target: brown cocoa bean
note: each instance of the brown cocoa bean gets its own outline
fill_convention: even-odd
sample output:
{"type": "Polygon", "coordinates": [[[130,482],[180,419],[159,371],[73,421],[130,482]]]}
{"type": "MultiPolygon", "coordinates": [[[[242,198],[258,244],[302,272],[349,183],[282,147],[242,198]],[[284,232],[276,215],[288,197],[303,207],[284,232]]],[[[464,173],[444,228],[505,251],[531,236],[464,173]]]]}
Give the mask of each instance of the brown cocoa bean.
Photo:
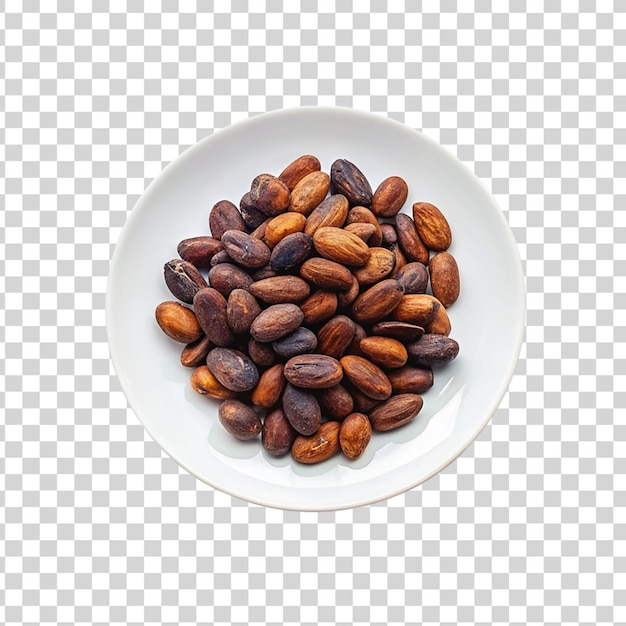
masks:
{"type": "Polygon", "coordinates": [[[194,309],[199,323],[205,335],[209,338],[211,342],[217,346],[226,346],[231,345],[234,341],[234,336],[228,323],[227,310],[227,302],[223,295],[210,286],[199,291],[194,298],[194,309]]]}
{"type": "Polygon", "coordinates": [[[350,459],[355,459],[361,456],[365,450],[371,439],[372,429],[370,422],[367,416],[361,413],[352,413],[346,417],[341,425],[339,433],[339,444],[345,456],[350,459]]]}
{"type": "Polygon", "coordinates": [[[319,160],[313,155],[303,155],[291,163],[282,171],[278,177],[287,187],[291,193],[294,188],[304,177],[313,172],[321,170],[321,165],[319,160]]]}
{"type": "Polygon", "coordinates": [[[300,327],[288,335],[272,343],[272,347],[275,353],[282,358],[289,359],[297,355],[311,353],[316,350],[318,343],[317,337],[312,331],[304,327],[300,327]]]}
{"type": "Polygon", "coordinates": [[[283,393],[282,400],[282,408],[289,422],[296,431],[303,435],[311,435],[317,431],[321,422],[321,412],[319,404],[317,400],[313,394],[302,389],[294,386],[288,382],[283,393]]]}
{"type": "Polygon", "coordinates": [[[177,342],[188,344],[198,340],[202,335],[202,329],[198,321],[196,314],[192,310],[177,302],[171,301],[166,301],[158,305],[155,311],[155,315],[157,323],[164,333],[177,342]]]}
{"type": "Polygon", "coordinates": [[[294,213],[288,212],[272,218],[265,229],[264,240],[268,247],[272,248],[287,236],[294,233],[303,231],[307,220],[305,216],[298,213],[294,213]]]}
{"type": "Polygon", "coordinates": [[[259,373],[257,367],[249,357],[240,351],[228,348],[217,347],[210,351],[207,357],[206,363],[213,374],[222,385],[233,391],[239,392],[250,391],[256,386],[259,381],[259,373]]]}
{"type": "Polygon", "coordinates": [[[251,200],[250,192],[247,192],[242,198],[240,202],[240,211],[247,231],[253,231],[261,225],[266,220],[268,216],[257,208],[251,200]]]}
{"type": "Polygon", "coordinates": [[[352,271],[358,282],[361,287],[371,285],[379,282],[388,276],[394,268],[395,262],[395,255],[389,250],[382,247],[372,247],[370,250],[370,257],[364,266],[353,269],[352,271]]]}
{"type": "Polygon", "coordinates": [[[269,264],[262,268],[250,272],[249,274],[253,280],[253,282],[258,282],[267,278],[273,277],[279,275],[271,267],[269,264]]]}
{"type": "Polygon", "coordinates": [[[365,176],[358,167],[349,161],[342,159],[338,159],[331,165],[331,181],[334,193],[339,193],[345,196],[352,205],[362,205],[368,207],[371,205],[373,195],[371,187],[365,176]]]}
{"type": "Polygon", "coordinates": [[[355,222],[345,226],[345,231],[353,234],[360,238],[364,243],[369,244],[371,238],[376,235],[376,227],[372,224],[367,223],[363,222],[355,222]]]}
{"type": "Polygon", "coordinates": [[[307,282],[299,277],[291,275],[278,275],[251,284],[248,290],[252,294],[264,302],[269,304],[290,303],[299,303],[306,299],[310,294],[310,288],[307,282]]]}
{"type": "Polygon", "coordinates": [[[391,313],[401,301],[403,297],[404,289],[402,285],[397,281],[393,279],[386,279],[371,287],[357,298],[352,307],[352,317],[358,322],[362,324],[372,324],[382,319],[391,313]]]}
{"type": "Polygon", "coordinates": [[[310,257],[313,251],[313,243],[312,238],[303,233],[298,232],[286,236],[275,246],[271,254],[270,261],[270,265],[273,270],[279,273],[285,273],[298,268],[310,257]]]}
{"type": "Polygon", "coordinates": [[[349,203],[346,197],[340,194],[336,194],[330,196],[322,201],[307,217],[304,232],[312,237],[318,228],[325,227],[342,227],[348,215],[349,203]]]}
{"type": "Polygon", "coordinates": [[[396,217],[396,230],[399,244],[404,254],[409,261],[419,262],[425,265],[428,263],[429,255],[428,251],[419,237],[414,221],[407,214],[399,213],[396,217]]]}
{"type": "Polygon", "coordinates": [[[337,296],[338,306],[343,309],[350,307],[354,302],[358,296],[360,291],[360,286],[358,281],[354,275],[352,277],[352,283],[351,287],[347,290],[338,292],[337,296]]]}
{"type": "Polygon", "coordinates": [[[299,305],[304,315],[303,323],[309,325],[317,324],[330,318],[335,314],[338,304],[337,293],[328,290],[320,289],[307,298],[307,299],[299,305]]]}
{"type": "Polygon", "coordinates": [[[233,261],[226,251],[226,250],[222,249],[213,256],[210,262],[210,267],[212,268],[217,265],[224,263],[233,263],[233,261]]]}
{"type": "Polygon", "coordinates": [[[219,240],[206,236],[200,236],[183,240],[178,244],[177,251],[181,258],[199,268],[204,268],[209,267],[211,261],[214,255],[223,249],[223,246],[219,240]]]}
{"type": "Polygon", "coordinates": [[[393,244],[397,243],[397,233],[394,225],[392,224],[384,223],[380,225],[382,236],[382,246],[388,248],[393,244]]]}
{"type": "Polygon", "coordinates": [[[382,402],[379,400],[373,399],[364,394],[355,386],[348,382],[347,388],[352,395],[354,407],[354,411],[367,414],[376,406],[377,406],[382,402]]]}
{"type": "Polygon", "coordinates": [[[304,316],[300,308],[294,304],[290,303],[271,305],[259,314],[251,325],[250,331],[253,338],[263,343],[269,343],[277,340],[292,332],[301,325],[304,316]]]}
{"type": "Polygon", "coordinates": [[[185,367],[195,368],[205,363],[206,356],[212,347],[210,340],[207,337],[203,336],[194,342],[187,344],[181,352],[180,359],[181,364],[185,367]]]}
{"type": "Polygon", "coordinates": [[[321,354],[325,354],[339,360],[353,340],[355,332],[355,326],[353,321],[345,315],[339,315],[334,317],[324,324],[317,334],[318,345],[316,350],[321,354]]]}
{"type": "Polygon", "coordinates": [[[267,453],[275,457],[283,456],[290,451],[297,434],[295,430],[290,424],[281,408],[277,408],[267,414],[263,423],[262,436],[262,444],[267,453]]]}
{"type": "Polygon", "coordinates": [[[444,307],[448,307],[455,303],[459,296],[460,292],[460,279],[458,266],[454,257],[449,252],[441,252],[434,255],[430,260],[429,265],[431,284],[433,294],[441,303],[444,307]]]}
{"type": "Polygon", "coordinates": [[[393,320],[411,323],[419,326],[426,327],[434,318],[441,305],[438,301],[428,294],[409,294],[403,296],[391,315],[393,320]]]}
{"type": "Polygon", "coordinates": [[[221,242],[231,258],[237,263],[247,268],[257,268],[265,266],[270,260],[271,251],[262,241],[244,232],[235,230],[225,232],[222,236],[221,242]]]}
{"type": "Polygon", "coordinates": [[[415,225],[421,241],[429,250],[438,251],[444,251],[448,249],[452,242],[452,236],[449,224],[439,209],[430,203],[423,202],[419,202],[414,204],[412,208],[415,225]]]}
{"type": "Polygon", "coordinates": [[[376,216],[372,212],[371,210],[364,206],[354,206],[349,212],[346,221],[346,225],[357,223],[364,223],[373,225],[377,231],[369,238],[368,245],[377,247],[382,245],[382,233],[381,226],[376,216]]]}
{"type": "Polygon", "coordinates": [[[236,230],[245,231],[245,226],[244,221],[237,207],[231,202],[227,200],[221,200],[214,205],[211,210],[209,216],[209,225],[213,238],[220,240],[223,233],[229,230],[236,230]]]}
{"type": "Polygon", "coordinates": [[[194,370],[190,378],[191,388],[198,393],[216,399],[227,399],[236,398],[238,394],[224,387],[211,372],[206,365],[201,365],[194,370]]]}
{"type": "Polygon", "coordinates": [[[329,356],[321,354],[307,354],[292,357],[285,365],[284,374],[286,379],[295,386],[310,389],[317,389],[331,387],[340,383],[343,377],[343,372],[339,361],[329,356]]]}
{"type": "Polygon", "coordinates": [[[300,268],[300,273],[301,277],[319,287],[327,289],[342,291],[348,290],[352,287],[354,278],[349,269],[342,265],[333,261],[327,259],[315,257],[304,262],[300,268]]]}
{"type": "Polygon", "coordinates": [[[405,265],[394,277],[397,280],[404,286],[404,291],[405,295],[412,294],[425,294],[428,283],[428,272],[425,266],[419,262],[412,262],[405,265]]]}
{"type": "Polygon", "coordinates": [[[174,259],[164,264],[164,276],[166,284],[172,294],[184,303],[191,304],[195,295],[200,288],[207,287],[205,279],[195,266],[188,262],[181,259],[174,259]]]}
{"type": "Polygon", "coordinates": [[[260,419],[252,408],[237,400],[225,400],[220,406],[218,412],[219,421],[229,433],[239,440],[249,440],[258,436],[261,432],[262,428],[262,424],[260,419]]]}
{"type": "Polygon", "coordinates": [[[459,349],[459,344],[454,340],[443,335],[429,334],[425,334],[416,342],[407,345],[407,351],[412,362],[420,366],[427,367],[451,361],[458,355],[459,349]]]}
{"type": "Polygon", "coordinates": [[[375,400],[384,400],[390,397],[392,391],[391,384],[383,371],[377,366],[370,361],[364,358],[351,355],[346,355],[340,361],[341,365],[346,376],[354,386],[358,388],[362,393],[375,400]]]}
{"type": "Polygon", "coordinates": [[[232,331],[236,335],[241,335],[249,332],[251,324],[254,320],[261,312],[261,308],[254,296],[248,291],[241,289],[234,289],[229,295],[227,303],[227,317],[228,323],[232,331]]]}
{"type": "Polygon", "coordinates": [[[401,342],[392,338],[379,336],[365,337],[360,343],[360,348],[367,358],[381,367],[391,369],[402,367],[408,361],[408,354],[406,349],[401,342]]]}
{"type": "Polygon", "coordinates": [[[287,210],[290,200],[290,192],[287,186],[279,179],[270,174],[261,174],[253,180],[250,191],[250,200],[254,207],[266,215],[272,217],[282,213],[287,210]]]}
{"type": "Polygon", "coordinates": [[[346,265],[357,266],[362,266],[370,259],[370,250],[366,243],[357,236],[344,229],[333,227],[324,227],[316,230],[313,239],[314,246],[320,255],[332,261],[346,265]]]}
{"type": "Polygon", "coordinates": [[[242,269],[231,263],[222,263],[211,268],[208,274],[209,284],[226,298],[228,298],[231,292],[235,289],[242,289],[247,290],[253,281],[249,274],[242,269]]]}
{"type": "Polygon", "coordinates": [[[268,369],[260,375],[259,381],[252,393],[251,398],[252,403],[263,408],[268,409],[272,407],[280,400],[286,384],[286,380],[283,373],[284,366],[281,364],[276,364],[268,369]]]}
{"type": "Polygon", "coordinates": [[[271,366],[275,363],[276,356],[270,344],[266,344],[259,342],[253,338],[251,338],[248,343],[247,351],[249,356],[256,365],[261,368],[266,368],[271,366]]]}
{"type": "MultiPolygon", "coordinates": [[[[425,328],[426,333],[436,334],[448,336],[451,331],[451,321],[444,306],[439,306],[439,307],[434,317],[425,328]]],[[[434,297],[433,300],[437,300],[434,297]]]]}
{"type": "Polygon", "coordinates": [[[384,321],[376,324],[372,327],[372,334],[377,335],[394,338],[404,343],[417,341],[424,333],[424,328],[407,322],[391,321],[384,321]]]}
{"type": "Polygon", "coordinates": [[[402,251],[398,242],[397,242],[389,246],[389,249],[394,253],[395,259],[394,269],[393,269],[389,277],[394,277],[401,271],[403,267],[407,265],[407,260],[402,251]]]}
{"type": "Polygon", "coordinates": [[[371,424],[374,430],[381,431],[386,431],[394,429],[404,425],[414,419],[420,411],[423,405],[423,400],[420,395],[412,394],[400,394],[390,398],[385,402],[372,409],[369,415],[371,424]]]}
{"type": "Polygon", "coordinates": [[[333,456],[339,449],[339,431],[340,427],[339,423],[330,421],[323,423],[313,435],[307,437],[299,436],[294,440],[292,447],[292,455],[295,460],[301,463],[308,464],[313,464],[322,462],[333,456]]]}
{"type": "Polygon", "coordinates": [[[325,172],[317,171],[309,174],[299,181],[292,191],[289,206],[289,211],[298,213],[307,216],[323,201],[327,194],[330,186],[330,178],[325,172]]]}
{"type": "Polygon", "coordinates": [[[346,355],[347,354],[364,357],[365,358],[364,354],[360,348],[360,343],[367,335],[366,330],[359,324],[355,322],[355,332],[354,337],[350,345],[346,351],[346,355]]]}
{"type": "Polygon", "coordinates": [[[425,392],[433,386],[434,382],[433,371],[429,368],[422,368],[409,365],[405,366],[390,372],[387,375],[391,383],[394,394],[401,394],[405,393],[420,394],[425,392]]]}
{"type": "Polygon", "coordinates": [[[316,394],[323,416],[331,420],[341,421],[353,411],[354,405],[353,399],[351,393],[342,385],[340,384],[332,387],[318,390],[316,394]]]}
{"type": "Polygon", "coordinates": [[[371,207],[373,213],[379,217],[386,218],[392,217],[400,211],[406,201],[408,194],[408,187],[406,182],[401,178],[397,176],[391,176],[381,182],[373,195],[371,207]]]}

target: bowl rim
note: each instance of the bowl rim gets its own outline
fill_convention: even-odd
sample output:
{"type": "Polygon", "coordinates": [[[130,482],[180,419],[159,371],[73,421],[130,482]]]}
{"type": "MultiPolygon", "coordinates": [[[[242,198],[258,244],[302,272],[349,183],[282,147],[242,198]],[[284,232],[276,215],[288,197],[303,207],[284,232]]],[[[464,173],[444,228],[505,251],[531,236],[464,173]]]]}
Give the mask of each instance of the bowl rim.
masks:
{"type": "Polygon", "coordinates": [[[510,386],[524,342],[526,329],[527,298],[526,277],[517,242],[501,207],[487,186],[470,167],[448,148],[419,130],[382,113],[342,106],[307,105],[282,108],[252,115],[212,132],[184,150],[164,167],[150,182],[129,212],[115,245],[109,266],[105,299],[105,320],[110,359],[129,406],[148,434],[160,449],[191,475],[212,488],[236,498],[253,504],[281,510],[304,512],[320,512],[350,509],[382,502],[413,489],[439,473],[459,458],[473,443],[495,414],[510,386]],[[510,358],[501,385],[481,420],[476,423],[469,436],[429,472],[381,496],[348,498],[346,502],[340,505],[334,504],[305,507],[301,505],[277,504],[218,485],[196,472],[168,450],[155,438],[142,413],[132,387],[121,373],[121,358],[112,337],[114,333],[112,326],[113,308],[112,279],[118,270],[118,250],[123,248],[135,221],[140,219],[145,206],[149,204],[159,182],[173,169],[180,166],[200,152],[218,136],[222,138],[232,133],[239,133],[244,127],[252,128],[271,118],[281,116],[301,115],[306,111],[313,111],[320,114],[360,117],[364,121],[376,117],[379,122],[414,133],[432,149],[442,151],[459,165],[492,201],[497,211],[498,218],[508,239],[508,247],[515,251],[516,283],[521,285],[520,299],[522,307],[521,322],[517,326],[510,358]]]}

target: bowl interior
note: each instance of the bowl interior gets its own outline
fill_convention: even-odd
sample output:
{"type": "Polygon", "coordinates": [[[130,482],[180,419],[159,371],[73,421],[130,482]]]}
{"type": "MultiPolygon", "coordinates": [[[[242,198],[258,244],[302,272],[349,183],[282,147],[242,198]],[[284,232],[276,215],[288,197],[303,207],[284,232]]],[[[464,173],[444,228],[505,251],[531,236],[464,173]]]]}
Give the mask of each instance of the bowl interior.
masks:
{"type": "Polygon", "coordinates": [[[473,173],[443,148],[416,131],[381,116],[345,109],[304,108],[265,114],[220,131],[191,148],[162,172],[135,206],[123,230],[112,261],[107,296],[107,327],[113,364],[131,406],[155,441],[188,471],[214,487],[250,501],[276,507],[303,510],[327,510],[362,505],[395,495],[426,480],[456,458],[474,439],[497,408],[511,378],[521,345],[524,322],[524,281],[517,246],[499,207],[473,173]],[[209,233],[207,216],[213,203],[226,198],[237,204],[255,176],[264,172],[278,174],[290,162],[304,153],[317,155],[325,172],[337,157],[355,162],[375,188],[386,176],[399,175],[409,184],[409,197],[403,210],[410,214],[413,201],[428,201],[440,207],[453,231],[452,252],[461,270],[462,295],[449,310],[453,337],[461,344],[457,361],[435,371],[435,386],[424,395],[424,409],[412,423],[396,431],[375,433],[365,455],[353,462],[339,455],[316,466],[300,466],[288,456],[276,460],[264,453],[259,440],[240,443],[227,434],[217,420],[218,403],[193,393],[188,382],[191,371],[178,363],[182,346],[165,337],[154,321],[154,309],[161,301],[173,299],[163,282],[163,263],[177,257],[176,246],[181,239],[209,233]]]}

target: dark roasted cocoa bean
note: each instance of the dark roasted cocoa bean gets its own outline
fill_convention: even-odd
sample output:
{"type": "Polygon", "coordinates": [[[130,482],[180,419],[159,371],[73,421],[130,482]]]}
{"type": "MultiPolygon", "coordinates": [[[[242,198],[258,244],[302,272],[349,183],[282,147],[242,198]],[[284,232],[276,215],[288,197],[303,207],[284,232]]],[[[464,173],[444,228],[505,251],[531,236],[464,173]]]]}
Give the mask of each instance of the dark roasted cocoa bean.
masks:
{"type": "Polygon", "coordinates": [[[252,408],[237,400],[226,400],[219,406],[218,415],[220,422],[229,433],[239,440],[249,440],[255,438],[262,431],[262,424],[260,419],[252,408]]]}
{"type": "Polygon", "coordinates": [[[209,226],[213,237],[219,241],[223,233],[229,230],[237,230],[244,231],[245,225],[241,214],[235,205],[231,202],[227,200],[221,200],[214,205],[211,210],[209,216],[209,226]]]}
{"type": "Polygon", "coordinates": [[[184,303],[191,304],[195,295],[200,288],[207,287],[205,279],[195,266],[188,262],[180,259],[173,259],[164,265],[164,276],[166,284],[172,294],[184,303]]]}
{"type": "Polygon", "coordinates": [[[384,321],[376,324],[372,327],[373,334],[397,339],[406,344],[412,342],[417,341],[424,333],[424,328],[407,322],[391,321],[384,321]]]}
{"type": "Polygon", "coordinates": [[[405,265],[394,277],[397,280],[404,286],[404,294],[425,294],[428,283],[428,272],[425,266],[419,262],[412,262],[405,265]]]}
{"type": "Polygon", "coordinates": [[[223,249],[223,246],[219,240],[206,236],[197,237],[186,239],[180,242],[177,248],[178,253],[182,259],[200,268],[210,267],[210,263],[214,255],[223,249]]]}
{"type": "Polygon", "coordinates": [[[287,383],[282,398],[282,407],[286,417],[295,430],[302,435],[311,435],[316,432],[320,425],[321,421],[321,412],[319,404],[315,396],[311,393],[287,383]]]}
{"type": "Polygon", "coordinates": [[[400,394],[390,398],[386,401],[374,408],[369,415],[371,424],[374,430],[381,431],[386,431],[397,428],[404,425],[415,418],[420,411],[423,405],[423,401],[420,395],[413,394],[400,394]]]}
{"type": "Polygon", "coordinates": [[[234,289],[243,289],[247,290],[253,281],[249,274],[241,268],[229,263],[222,263],[210,269],[208,276],[210,286],[215,289],[227,298],[234,289]]]}
{"type": "Polygon", "coordinates": [[[259,268],[265,266],[269,262],[271,251],[262,241],[244,232],[236,230],[231,230],[225,232],[222,236],[221,241],[229,255],[236,263],[247,268],[259,268]]]}
{"type": "Polygon", "coordinates": [[[239,335],[248,333],[251,325],[254,320],[261,312],[261,308],[254,296],[246,290],[240,289],[234,289],[229,295],[227,303],[227,317],[229,325],[234,334],[239,335]]]}
{"type": "Polygon", "coordinates": [[[210,339],[204,336],[194,342],[187,344],[181,353],[180,360],[182,366],[187,367],[195,368],[205,363],[206,357],[212,346],[210,339]]]}
{"type": "Polygon", "coordinates": [[[220,383],[226,388],[236,392],[250,391],[256,386],[259,381],[259,373],[257,368],[253,362],[248,356],[237,350],[226,348],[217,347],[209,352],[206,362],[207,366],[220,383]]]}
{"type": "Polygon", "coordinates": [[[368,207],[371,205],[373,193],[370,185],[366,178],[356,165],[344,159],[338,159],[331,165],[331,182],[334,193],[339,193],[345,196],[352,205],[362,205],[368,207]]]}
{"type": "Polygon", "coordinates": [[[289,359],[297,355],[311,353],[316,350],[318,343],[317,337],[312,331],[304,327],[300,327],[288,335],[272,343],[272,346],[277,355],[285,359],[289,359]]]}
{"type": "Polygon", "coordinates": [[[279,273],[285,273],[296,269],[302,265],[311,255],[313,251],[313,242],[311,237],[301,232],[297,232],[286,236],[275,246],[271,254],[269,263],[272,269],[279,273]]]}
{"type": "Polygon", "coordinates": [[[275,457],[281,456],[289,452],[294,441],[297,436],[297,432],[291,425],[286,417],[282,408],[276,408],[267,415],[263,423],[262,436],[262,444],[267,453],[275,457]]]}
{"type": "Polygon", "coordinates": [[[227,302],[223,295],[210,286],[199,291],[194,298],[194,310],[199,323],[202,329],[211,342],[217,346],[226,346],[231,345],[234,341],[234,336],[228,323],[227,312],[227,302]]]}
{"type": "Polygon", "coordinates": [[[322,411],[322,415],[328,419],[340,421],[342,420],[353,411],[354,405],[353,399],[351,393],[342,385],[340,384],[335,386],[317,391],[316,395],[322,411]]]}
{"type": "Polygon", "coordinates": [[[425,334],[416,342],[407,345],[407,350],[410,358],[415,364],[426,367],[451,361],[458,355],[459,349],[459,344],[454,340],[443,335],[431,334],[425,334]]]}

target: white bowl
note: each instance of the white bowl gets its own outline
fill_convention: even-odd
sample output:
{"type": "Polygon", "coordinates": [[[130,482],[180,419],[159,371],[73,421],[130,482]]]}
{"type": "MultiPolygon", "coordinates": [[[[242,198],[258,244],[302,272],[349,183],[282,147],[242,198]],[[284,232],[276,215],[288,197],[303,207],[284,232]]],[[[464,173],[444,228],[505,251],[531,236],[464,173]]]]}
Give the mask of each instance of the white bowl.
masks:
{"type": "Polygon", "coordinates": [[[274,507],[298,510],[331,510],[364,505],[399,494],[427,480],[459,456],[478,435],[498,407],[512,376],[522,342],[525,314],[524,276],[516,244],[500,208],[475,175],[445,149],[415,130],[378,115],[341,108],[299,108],[260,115],[213,134],[186,151],[154,180],[132,211],[120,237],[112,261],[107,294],[107,329],[113,363],[128,401],[153,439],[186,470],[211,486],[248,501],[274,507]],[[163,263],[177,256],[176,246],[183,238],[210,234],[207,219],[212,204],[226,198],[237,203],[256,175],[267,172],[278,174],[287,164],[304,153],[317,155],[325,172],[337,157],[354,162],[367,176],[374,189],[386,176],[399,175],[409,184],[409,197],[403,210],[410,213],[412,202],[427,201],[441,208],[453,231],[452,253],[460,264],[462,295],[449,310],[453,336],[461,346],[456,361],[435,371],[435,386],[424,395],[424,408],[413,422],[397,430],[375,434],[362,457],[352,462],[340,454],[318,465],[301,466],[288,455],[276,460],[265,453],[259,441],[238,442],[223,429],[217,418],[218,402],[196,394],[189,385],[190,370],[179,365],[181,346],[165,336],[155,323],[154,310],[161,301],[173,299],[163,280],[163,263]]]}

